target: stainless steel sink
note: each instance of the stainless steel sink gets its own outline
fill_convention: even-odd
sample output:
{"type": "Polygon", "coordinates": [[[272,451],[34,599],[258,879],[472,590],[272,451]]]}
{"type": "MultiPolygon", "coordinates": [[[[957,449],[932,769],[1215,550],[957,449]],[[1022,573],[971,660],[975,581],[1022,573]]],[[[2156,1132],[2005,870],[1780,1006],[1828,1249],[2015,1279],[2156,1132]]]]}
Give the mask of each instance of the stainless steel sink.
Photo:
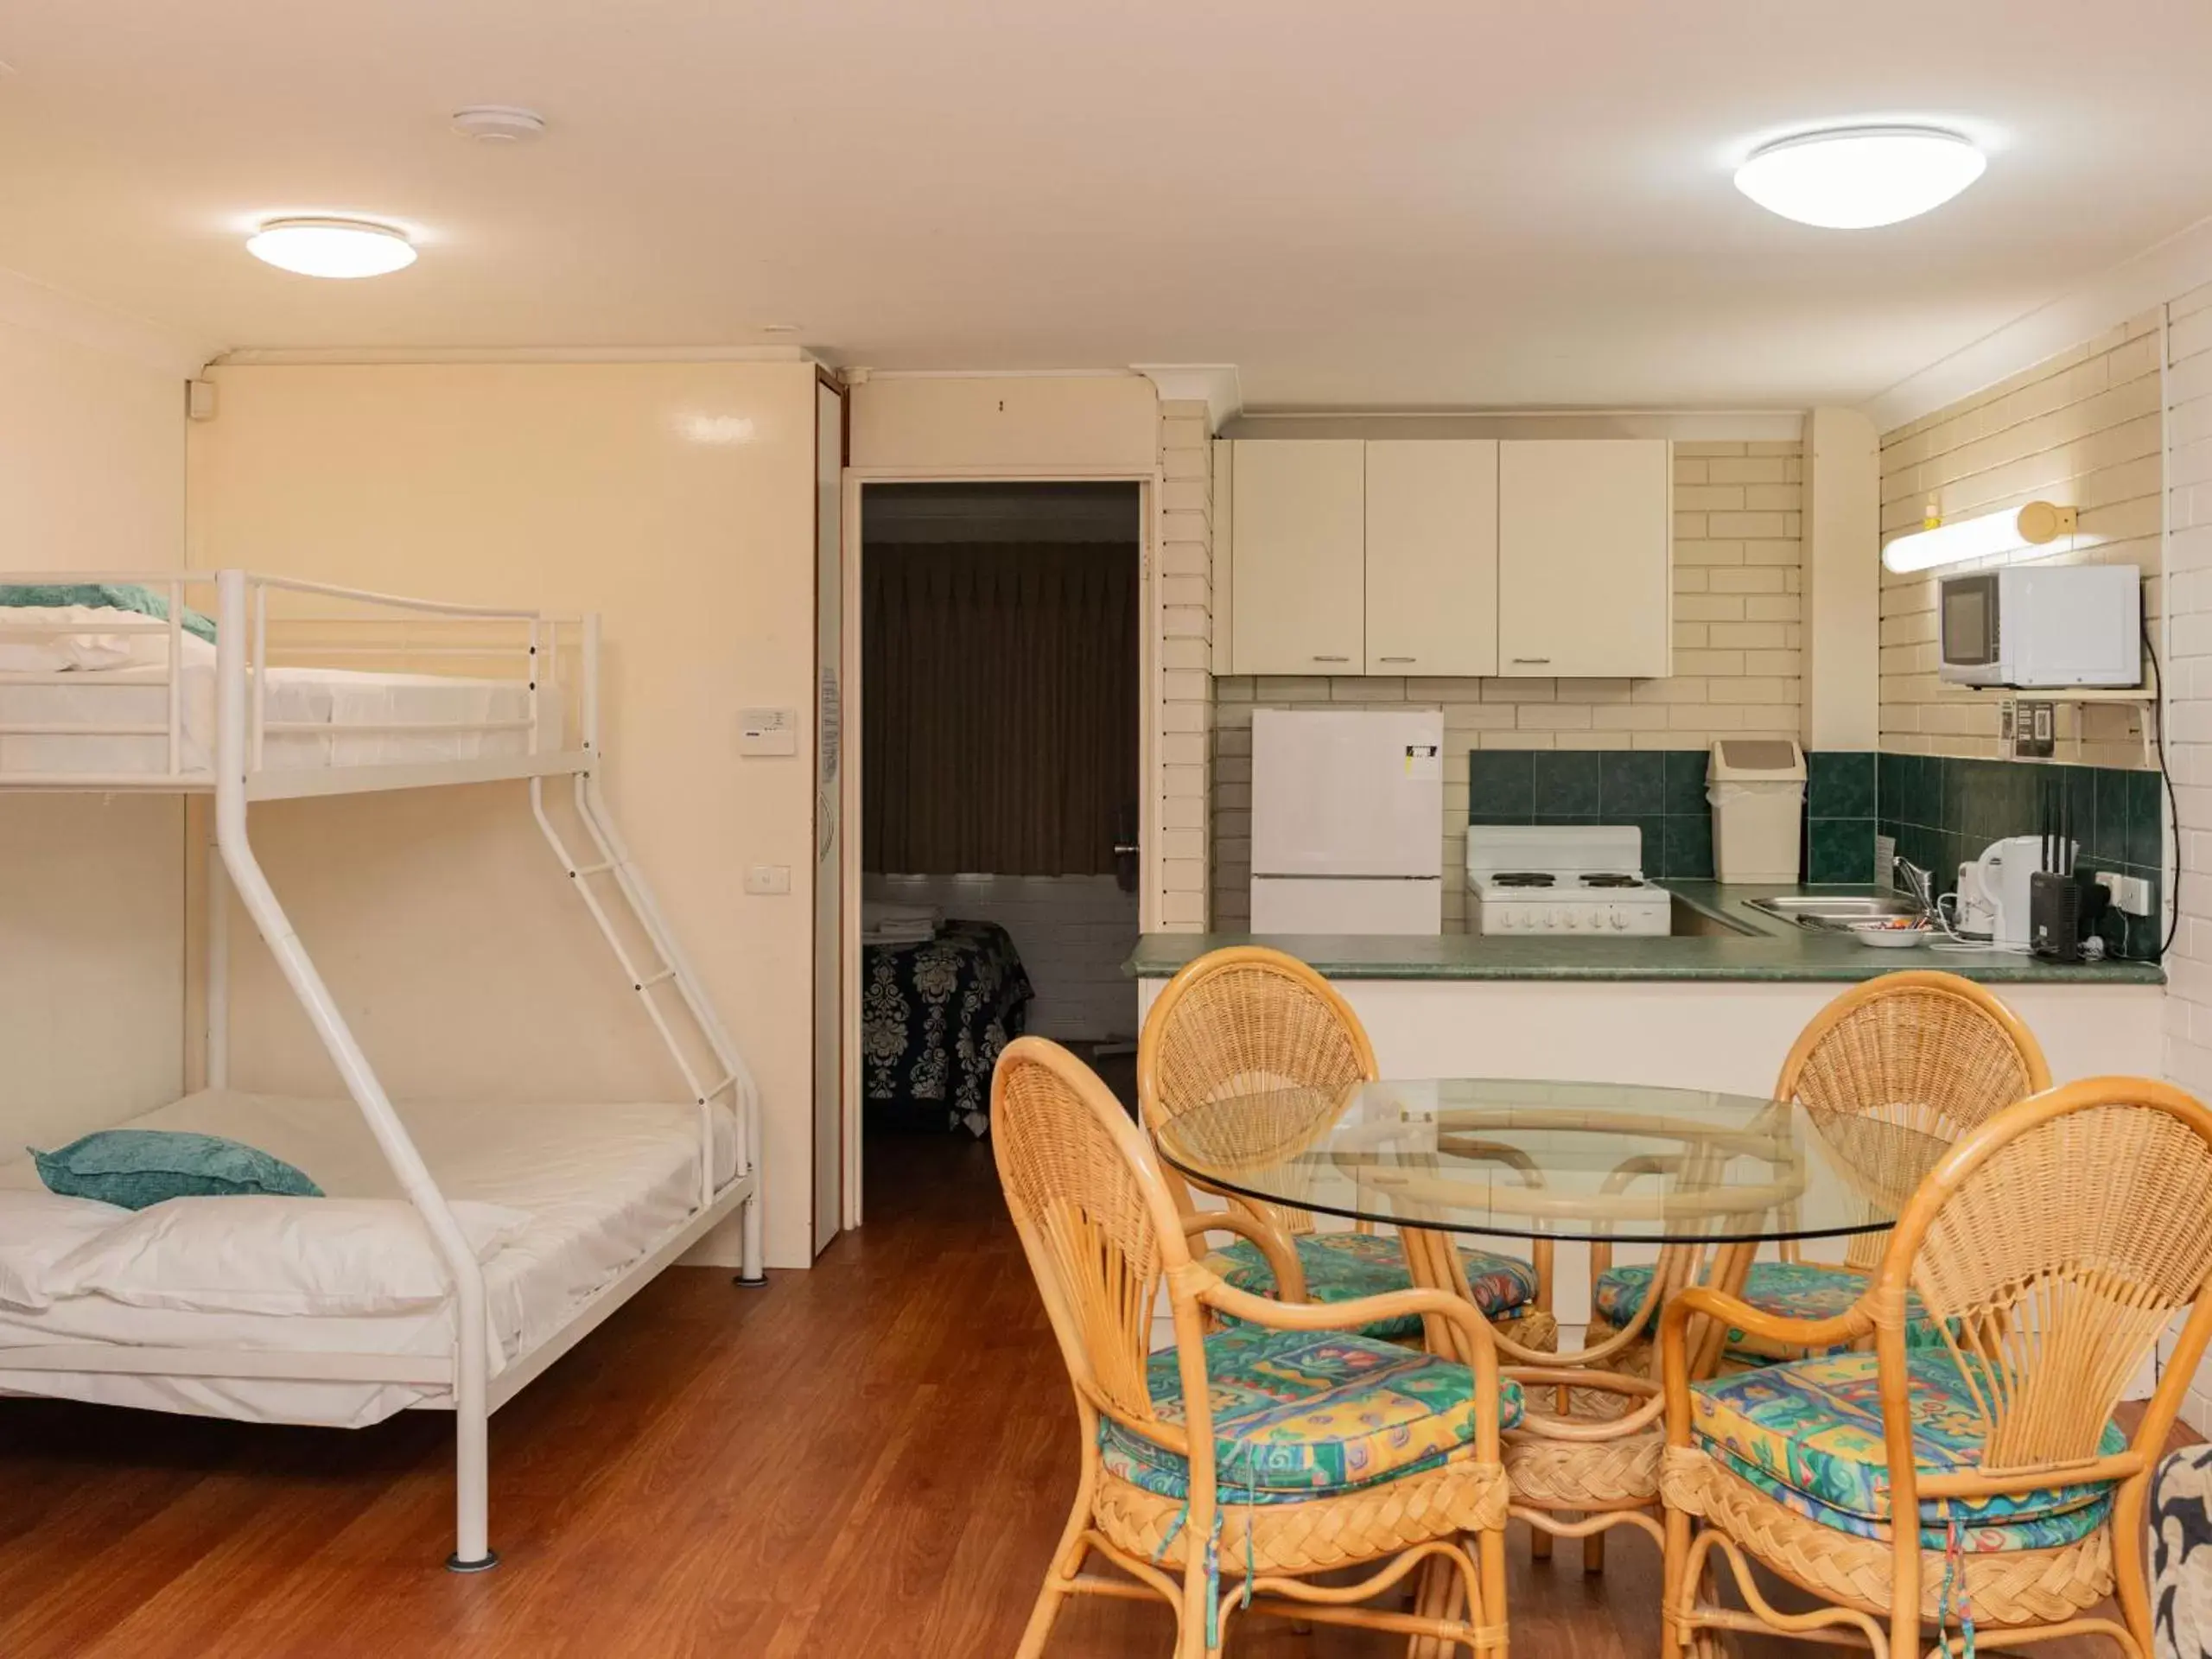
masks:
{"type": "Polygon", "coordinates": [[[1806,927],[1846,928],[1851,924],[1919,913],[1917,906],[1904,895],[1825,895],[1778,894],[1747,900],[1750,907],[1806,927]]]}

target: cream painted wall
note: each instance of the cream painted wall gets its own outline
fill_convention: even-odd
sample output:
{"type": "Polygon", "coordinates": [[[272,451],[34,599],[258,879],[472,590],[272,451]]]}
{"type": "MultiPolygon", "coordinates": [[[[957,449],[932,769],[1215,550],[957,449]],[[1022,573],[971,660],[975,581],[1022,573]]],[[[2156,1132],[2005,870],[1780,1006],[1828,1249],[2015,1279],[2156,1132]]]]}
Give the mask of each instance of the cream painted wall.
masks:
{"type": "MultiPolygon", "coordinates": [[[[759,1080],[766,1108],[767,1261],[783,1268],[810,1262],[810,959],[811,791],[805,757],[740,759],[736,748],[741,707],[812,708],[815,369],[807,364],[601,364],[240,367],[219,369],[220,417],[191,433],[189,545],[198,565],[244,564],[410,594],[604,613],[607,791],[635,854],[759,1080]],[[754,862],[791,867],[789,895],[747,897],[741,872],[754,862]]],[[[518,785],[256,809],[255,835],[279,894],[391,1090],[399,1097],[569,1101],[675,1097],[674,1071],[532,824],[518,785]]],[[[233,1072],[240,1086],[331,1090],[336,1080],[250,930],[237,923],[233,1072]]]]}
{"type": "MultiPolygon", "coordinates": [[[[50,1146],[167,1102],[182,1090],[182,802],[176,797],[0,794],[0,1050],[9,1059],[0,1070],[1,1159],[22,1143],[50,1146]]],[[[7,569],[177,569],[183,544],[185,426],[181,375],[17,322],[0,320],[0,581],[7,569]]]]}

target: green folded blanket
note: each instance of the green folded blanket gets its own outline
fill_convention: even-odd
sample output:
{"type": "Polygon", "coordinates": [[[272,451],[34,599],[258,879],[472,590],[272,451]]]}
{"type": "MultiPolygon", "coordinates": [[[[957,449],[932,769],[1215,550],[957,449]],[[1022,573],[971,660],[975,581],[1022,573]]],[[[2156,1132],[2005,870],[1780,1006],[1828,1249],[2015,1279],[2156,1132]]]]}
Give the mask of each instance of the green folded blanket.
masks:
{"type": "MultiPolygon", "coordinates": [[[[160,620],[168,620],[167,599],[140,584],[0,584],[0,607],[51,608],[78,607],[124,610],[160,620]]],[[[187,607],[180,622],[183,630],[213,645],[216,639],[216,626],[211,619],[187,607]]]]}

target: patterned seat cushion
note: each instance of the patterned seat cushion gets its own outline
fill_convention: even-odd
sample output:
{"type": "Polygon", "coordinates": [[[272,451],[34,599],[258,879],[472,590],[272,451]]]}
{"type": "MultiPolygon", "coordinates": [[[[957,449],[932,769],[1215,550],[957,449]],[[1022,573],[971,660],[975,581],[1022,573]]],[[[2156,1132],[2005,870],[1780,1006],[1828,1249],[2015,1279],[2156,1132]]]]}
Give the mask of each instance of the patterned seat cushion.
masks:
{"type": "MultiPolygon", "coordinates": [[[[1726,1468],[1797,1512],[1862,1537],[1888,1538],[1891,1511],[1889,1476],[1874,1354],[1854,1352],[1804,1359],[1698,1383],[1693,1388],[1694,1431],[1700,1445],[1726,1468]]],[[[1955,1512],[1975,1551],[2055,1547],[2086,1537],[2105,1521],[2112,1497],[2107,1484],[2067,1485],[1970,1501],[1920,1500],[1923,1545],[1940,1548],[1945,1544],[1947,1516],[1955,1512]]],[[[1907,1363],[1916,1469],[1926,1473],[1972,1471],[1979,1468],[1984,1429],[1968,1381],[1947,1350],[1916,1351],[1907,1363]]],[[[2107,1425],[2100,1448],[2106,1456],[2125,1448],[2125,1435],[2116,1425],[2107,1425]]]]}
{"type": "MultiPolygon", "coordinates": [[[[1817,1263],[1763,1262],[1751,1267],[1743,1299],[1759,1310],[1781,1317],[1809,1320],[1835,1317],[1847,1310],[1866,1290],[1866,1278],[1841,1268],[1817,1263]]],[[[1651,1265],[1614,1268],[1599,1275],[1594,1284],[1592,1305],[1599,1318],[1618,1330],[1637,1317],[1649,1292],[1655,1270],[1651,1265]]],[[[1941,1346],[1942,1333],[1927,1317],[1916,1294],[1908,1302],[1912,1322],[1908,1333],[1909,1346],[1941,1346]]],[[[1728,1336],[1732,1357],[1758,1358],[1767,1355],[1771,1345],[1732,1330],[1728,1336]]],[[[1850,1344],[1843,1344],[1828,1351],[1847,1351],[1850,1344]]]]}
{"type": "MultiPolygon", "coordinates": [[[[1290,1503],[1330,1496],[1438,1466],[1473,1442],[1473,1375],[1462,1364],[1389,1343],[1339,1332],[1293,1332],[1240,1325],[1205,1338],[1219,1490],[1225,1502],[1290,1503]]],[[[1188,1496],[1187,1465],[1181,1456],[1108,1419],[1102,1420],[1099,1445],[1107,1471],[1157,1494],[1179,1499],[1188,1496]]],[[[1172,1347],[1151,1356],[1147,1377],[1155,1411],[1163,1422],[1180,1426],[1185,1417],[1177,1352],[1172,1347]]],[[[1507,1379],[1501,1382],[1501,1427],[1513,1427],[1522,1419],[1522,1391],[1507,1379]]]]}
{"type": "MultiPolygon", "coordinates": [[[[1294,1236],[1293,1241],[1306,1278],[1309,1300],[1332,1305],[1412,1287],[1402,1243],[1395,1235],[1340,1232],[1294,1236]]],[[[1460,1254],[1477,1306],[1491,1319],[1510,1319],[1533,1304],[1537,1287],[1535,1271],[1527,1261],[1463,1247],[1460,1254]]],[[[1274,1275],[1258,1246],[1242,1239],[1210,1258],[1209,1265],[1229,1284],[1253,1294],[1271,1295],[1275,1290],[1274,1275]]],[[[1387,1341],[1408,1341],[1421,1333],[1418,1316],[1374,1323],[1362,1328],[1362,1334],[1387,1341]]]]}

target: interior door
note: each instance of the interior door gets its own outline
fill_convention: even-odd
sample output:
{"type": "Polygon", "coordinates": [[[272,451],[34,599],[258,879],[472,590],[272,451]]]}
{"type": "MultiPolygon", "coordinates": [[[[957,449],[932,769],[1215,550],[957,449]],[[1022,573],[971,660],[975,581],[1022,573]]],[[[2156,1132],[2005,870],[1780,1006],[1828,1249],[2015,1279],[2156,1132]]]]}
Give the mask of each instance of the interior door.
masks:
{"type": "Polygon", "coordinates": [[[843,747],[842,672],[844,588],[841,560],[844,400],[836,389],[817,383],[817,583],[814,899],[813,1123],[812,1239],[817,1254],[836,1236],[842,1221],[843,1051],[842,991],[843,887],[841,767],[843,747]]]}

